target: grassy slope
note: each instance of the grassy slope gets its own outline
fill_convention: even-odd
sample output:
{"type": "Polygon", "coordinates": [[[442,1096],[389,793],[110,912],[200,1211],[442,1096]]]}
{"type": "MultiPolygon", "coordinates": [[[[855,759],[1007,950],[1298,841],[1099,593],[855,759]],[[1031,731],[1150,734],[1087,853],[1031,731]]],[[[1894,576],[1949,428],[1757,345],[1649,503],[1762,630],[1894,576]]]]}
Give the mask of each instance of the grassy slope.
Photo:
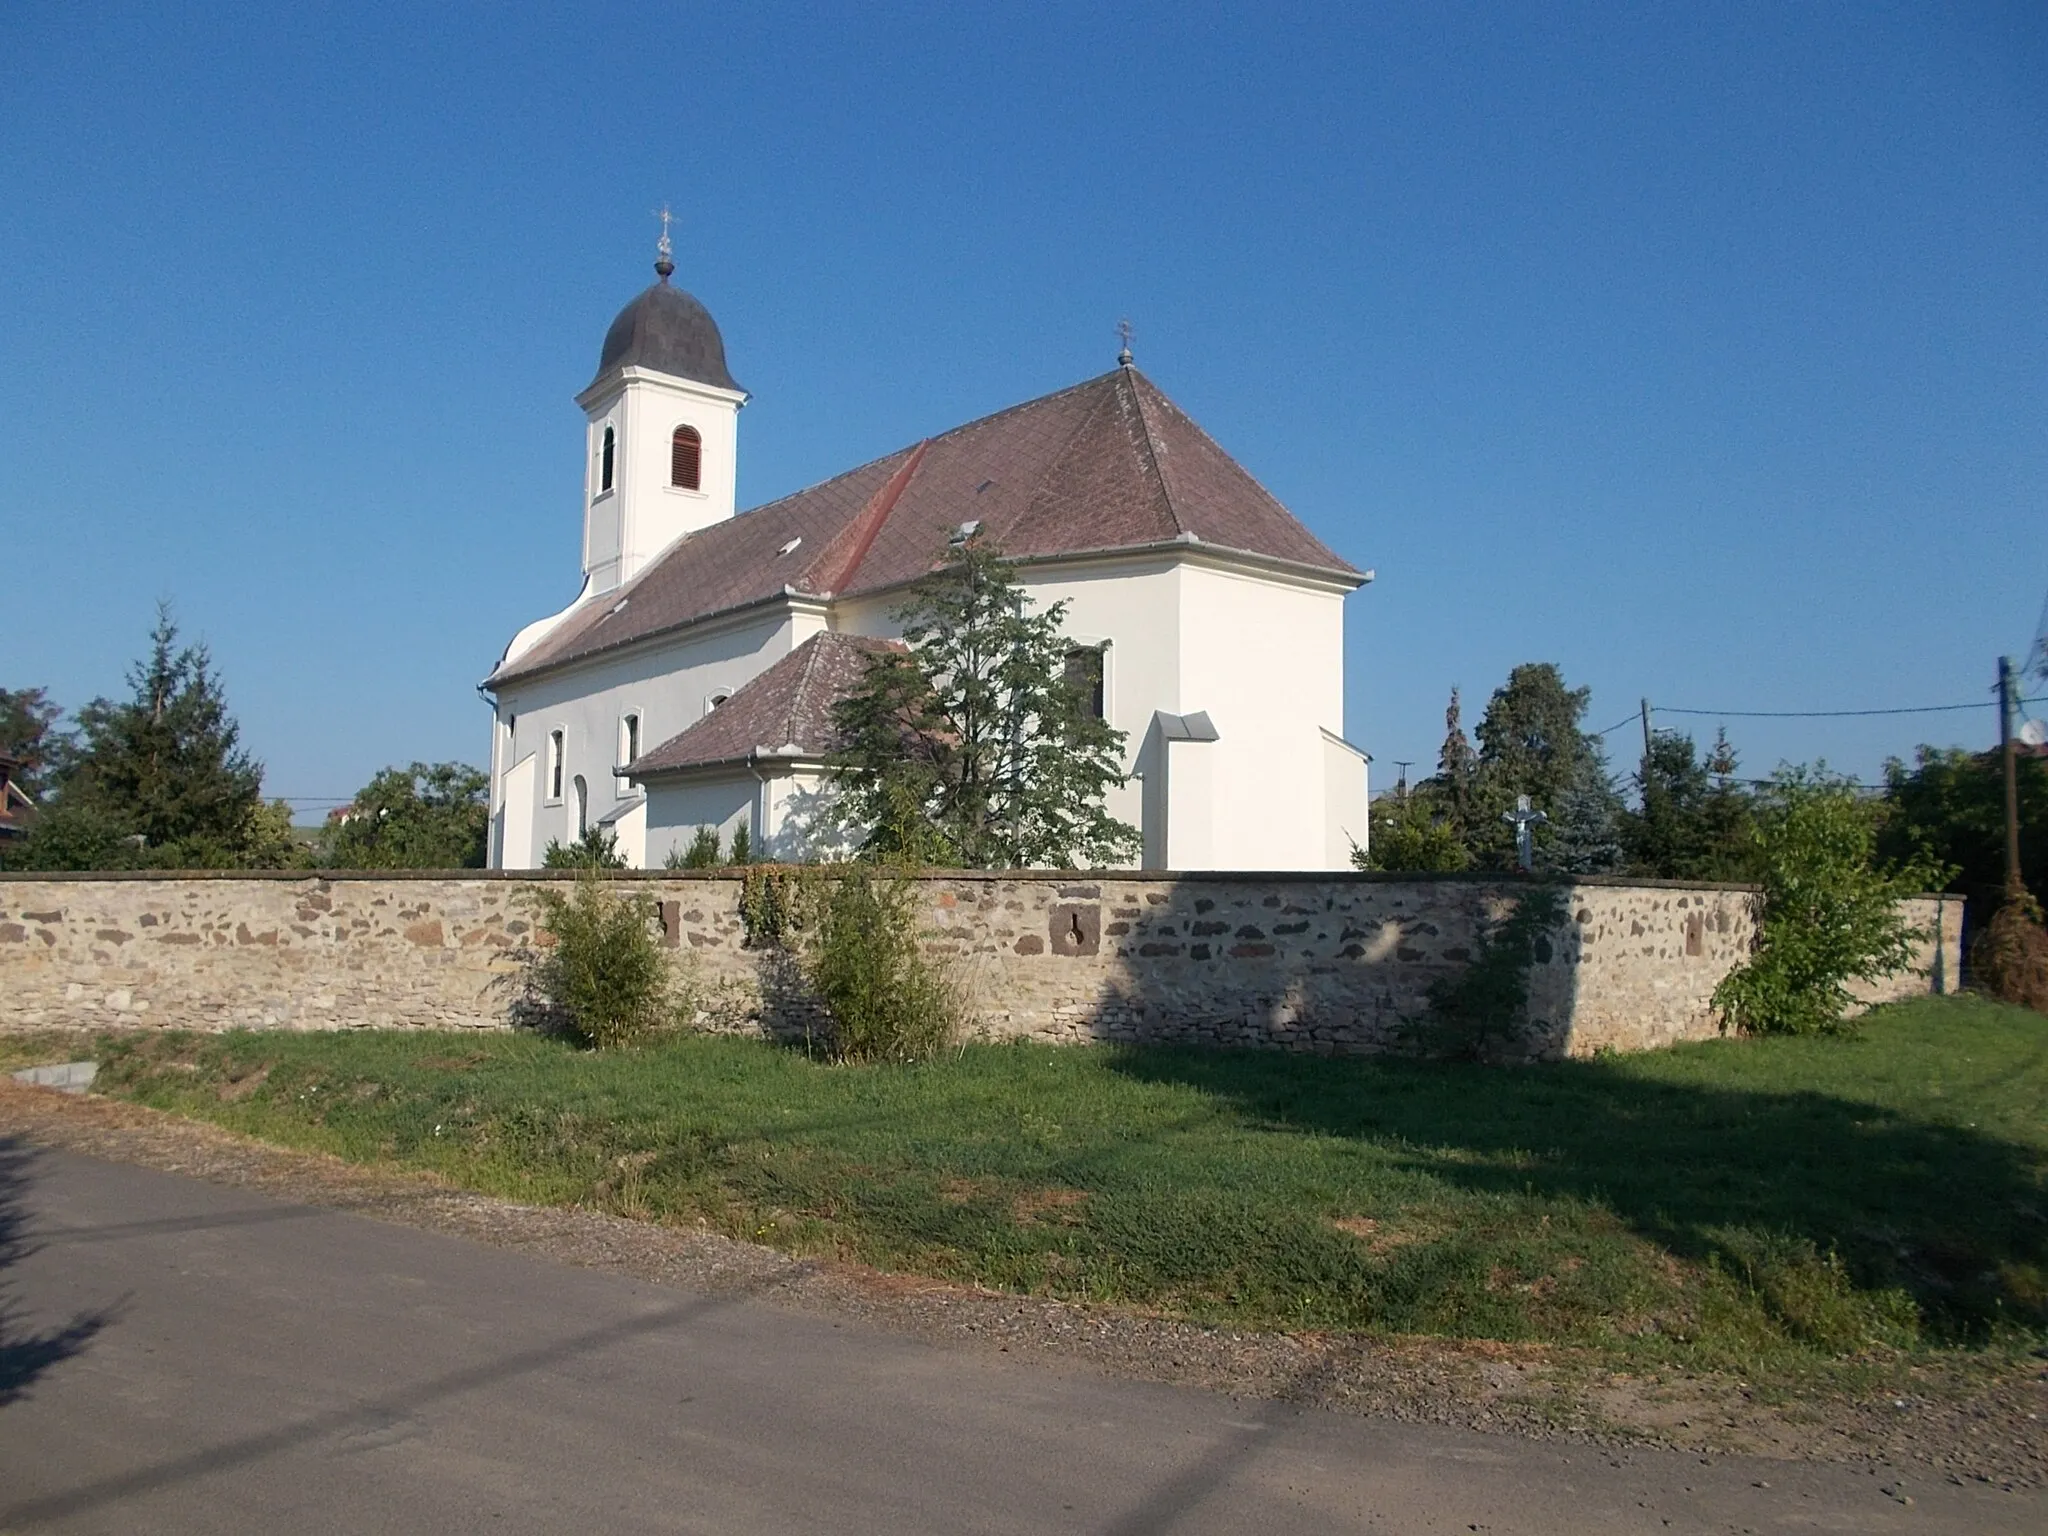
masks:
{"type": "Polygon", "coordinates": [[[2048,1020],[1973,1000],[1933,1000],[1883,1011],[1852,1039],[1718,1042],[1640,1056],[1507,1069],[1228,1053],[979,1047],[936,1067],[831,1067],[761,1042],[688,1038],[639,1052],[599,1057],[532,1037],[388,1034],[178,1036],[109,1042],[106,1088],[282,1141],[435,1169],[489,1192],[711,1223],[742,1237],[999,1287],[1127,1302],[1237,1323],[1594,1345],[1605,1358],[1782,1374],[1885,1347],[2038,1340],[2048,1325],[2048,1020]]]}

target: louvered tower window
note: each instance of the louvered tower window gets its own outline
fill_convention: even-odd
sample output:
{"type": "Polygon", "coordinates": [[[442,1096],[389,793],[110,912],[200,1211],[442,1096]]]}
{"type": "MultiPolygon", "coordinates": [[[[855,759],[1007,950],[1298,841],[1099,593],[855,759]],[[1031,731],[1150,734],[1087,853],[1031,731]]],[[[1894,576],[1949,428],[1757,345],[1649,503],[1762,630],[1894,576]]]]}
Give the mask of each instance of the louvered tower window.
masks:
{"type": "Polygon", "coordinates": [[[702,447],[701,435],[695,428],[688,426],[678,426],[672,435],[672,486],[692,490],[700,490],[702,447]]]}
{"type": "Polygon", "coordinates": [[[599,493],[609,492],[613,488],[616,444],[614,429],[607,424],[602,438],[599,493]]]}

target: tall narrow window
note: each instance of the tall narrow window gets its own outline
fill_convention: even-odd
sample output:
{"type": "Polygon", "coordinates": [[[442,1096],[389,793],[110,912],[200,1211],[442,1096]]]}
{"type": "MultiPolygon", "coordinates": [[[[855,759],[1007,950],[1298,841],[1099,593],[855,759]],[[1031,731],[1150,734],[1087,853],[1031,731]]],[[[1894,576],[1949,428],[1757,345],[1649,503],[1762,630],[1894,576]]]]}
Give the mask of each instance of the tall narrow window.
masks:
{"type": "MultiPolygon", "coordinates": [[[[621,718],[619,767],[628,769],[640,754],[641,715],[635,712],[626,714],[621,718]]],[[[631,785],[630,777],[624,773],[616,776],[615,787],[617,794],[624,796],[630,791],[631,785]]]]}
{"type": "Polygon", "coordinates": [[[1075,691],[1084,714],[1099,719],[1105,716],[1105,674],[1103,649],[1098,645],[1071,649],[1066,653],[1064,670],[1066,683],[1075,691]]]}
{"type": "Polygon", "coordinates": [[[695,428],[686,425],[675,428],[672,438],[672,483],[674,487],[695,490],[700,489],[702,448],[702,438],[695,428]]]}
{"type": "Polygon", "coordinates": [[[603,434],[600,460],[599,493],[608,492],[613,488],[616,444],[615,432],[612,426],[607,425],[603,434]]]}
{"type": "Polygon", "coordinates": [[[578,774],[573,780],[575,836],[580,839],[588,833],[588,789],[584,777],[578,774]]]}
{"type": "Polygon", "coordinates": [[[557,728],[548,735],[548,798],[553,801],[560,801],[563,795],[564,753],[564,732],[557,728]]]}

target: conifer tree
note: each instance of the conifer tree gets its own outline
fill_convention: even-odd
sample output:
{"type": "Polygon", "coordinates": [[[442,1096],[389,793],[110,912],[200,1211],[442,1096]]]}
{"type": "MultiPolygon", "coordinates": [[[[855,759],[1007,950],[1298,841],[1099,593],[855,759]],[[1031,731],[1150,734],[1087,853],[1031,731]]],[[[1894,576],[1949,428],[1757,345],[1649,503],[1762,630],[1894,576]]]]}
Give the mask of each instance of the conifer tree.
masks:
{"type": "Polygon", "coordinates": [[[1639,806],[1622,817],[1622,834],[1631,872],[1658,878],[1735,881],[1753,877],[1753,853],[1750,836],[1751,798],[1733,779],[1739,764],[1723,730],[1703,761],[1691,735],[1679,731],[1656,730],[1636,776],[1639,806]]]}
{"type": "Polygon", "coordinates": [[[1476,782],[1477,759],[1463,729],[1460,690],[1454,684],[1445,714],[1446,736],[1439,755],[1438,768],[1432,787],[1447,820],[1462,840],[1469,839],[1477,819],[1476,782]]]}
{"type": "Polygon", "coordinates": [[[1560,794],[1548,825],[1549,837],[1544,850],[1544,868],[1565,875],[1607,874],[1619,871],[1626,857],[1617,829],[1622,807],[1604,763],[1595,755],[1582,760],[1579,776],[1560,794]]]}
{"type": "MultiPolygon", "coordinates": [[[[1514,833],[1502,816],[1524,794],[1549,820],[1535,831],[1539,854],[1555,840],[1566,794],[1576,787],[1583,791],[1574,805],[1574,814],[1596,816],[1601,802],[1594,780],[1605,778],[1598,744],[1579,727],[1590,700],[1589,688],[1568,689],[1557,666],[1551,663],[1529,663],[1513,667],[1505,684],[1493,693],[1477,730],[1479,746],[1475,775],[1475,811],[1468,838],[1481,863],[1498,868],[1513,867],[1514,833]]],[[[1575,836],[1597,836],[1596,827],[1584,826],[1575,836]]]]}
{"type": "Polygon", "coordinates": [[[870,829],[862,850],[871,856],[969,868],[1070,867],[1110,863],[1136,855],[1139,833],[1106,811],[1104,794],[1121,782],[1125,734],[1095,714],[1069,667],[1073,649],[1063,634],[1064,602],[1035,613],[998,549],[978,534],[951,548],[946,563],[919,584],[897,615],[908,652],[883,652],[871,658],[863,683],[834,709],[843,746],[831,770],[851,819],[870,829]]]}
{"type": "Polygon", "coordinates": [[[98,867],[132,864],[195,867],[248,867],[273,865],[288,854],[278,807],[265,807],[261,798],[262,767],[238,746],[239,734],[204,645],[179,646],[169,607],[161,604],[148,657],[130,669],[128,700],[95,699],[78,712],[78,749],[57,783],[55,801],[32,834],[26,863],[34,867],[98,867]]]}

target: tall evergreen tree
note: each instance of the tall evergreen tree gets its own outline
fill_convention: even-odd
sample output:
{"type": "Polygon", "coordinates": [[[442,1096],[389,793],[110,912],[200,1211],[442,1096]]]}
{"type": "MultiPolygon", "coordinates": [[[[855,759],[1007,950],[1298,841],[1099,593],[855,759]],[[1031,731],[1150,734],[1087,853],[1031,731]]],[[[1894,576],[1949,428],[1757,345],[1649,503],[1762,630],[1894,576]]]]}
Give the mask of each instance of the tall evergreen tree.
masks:
{"type": "Polygon", "coordinates": [[[872,658],[862,685],[834,709],[844,746],[831,771],[852,818],[871,829],[863,848],[871,855],[974,868],[1097,865],[1132,857],[1140,844],[1137,830],[1107,813],[1103,796],[1121,781],[1125,735],[1093,712],[1086,679],[1069,672],[1074,649],[1063,636],[1064,602],[1035,613],[998,550],[978,535],[951,549],[946,563],[917,586],[898,615],[909,652],[884,652],[872,658]]]}
{"type": "Polygon", "coordinates": [[[1610,874],[1620,869],[1626,858],[1619,834],[1619,821],[1623,808],[1603,761],[1595,755],[1583,759],[1578,777],[1560,794],[1548,825],[1549,836],[1544,846],[1543,868],[1565,875],[1610,874]]]}
{"type": "MultiPolygon", "coordinates": [[[[1506,869],[1515,863],[1514,832],[1502,816],[1524,794],[1549,820],[1535,831],[1539,855],[1555,839],[1564,796],[1575,786],[1591,787],[1591,777],[1604,775],[1598,744],[1579,727],[1591,697],[1589,688],[1568,689],[1554,663],[1528,663],[1513,668],[1505,684],[1493,693],[1476,732],[1479,744],[1474,781],[1474,812],[1467,837],[1480,863],[1506,869]]],[[[1592,800],[1585,800],[1579,809],[1591,809],[1592,800]]]]}
{"type": "Polygon", "coordinates": [[[1639,806],[1623,816],[1622,834],[1631,872],[1656,878],[1736,881],[1752,877],[1754,860],[1751,832],[1752,797],[1734,780],[1739,761],[1723,730],[1703,760],[1691,735],[1679,731],[1656,730],[1636,776],[1639,806]]]}
{"type": "Polygon", "coordinates": [[[78,850],[121,842],[137,848],[141,863],[229,868],[271,862],[280,854],[275,812],[261,802],[261,766],[238,747],[238,734],[204,645],[180,646],[168,606],[160,606],[149,655],[129,671],[130,698],[119,703],[98,697],[78,712],[79,749],[57,784],[56,803],[30,839],[32,860],[39,864],[54,842],[69,839],[78,850]]]}
{"type": "Polygon", "coordinates": [[[1455,830],[1461,842],[1469,840],[1478,816],[1476,785],[1477,758],[1463,728],[1460,690],[1454,684],[1445,713],[1446,733],[1439,757],[1437,773],[1428,786],[1439,803],[1442,819],[1455,830]]]}

